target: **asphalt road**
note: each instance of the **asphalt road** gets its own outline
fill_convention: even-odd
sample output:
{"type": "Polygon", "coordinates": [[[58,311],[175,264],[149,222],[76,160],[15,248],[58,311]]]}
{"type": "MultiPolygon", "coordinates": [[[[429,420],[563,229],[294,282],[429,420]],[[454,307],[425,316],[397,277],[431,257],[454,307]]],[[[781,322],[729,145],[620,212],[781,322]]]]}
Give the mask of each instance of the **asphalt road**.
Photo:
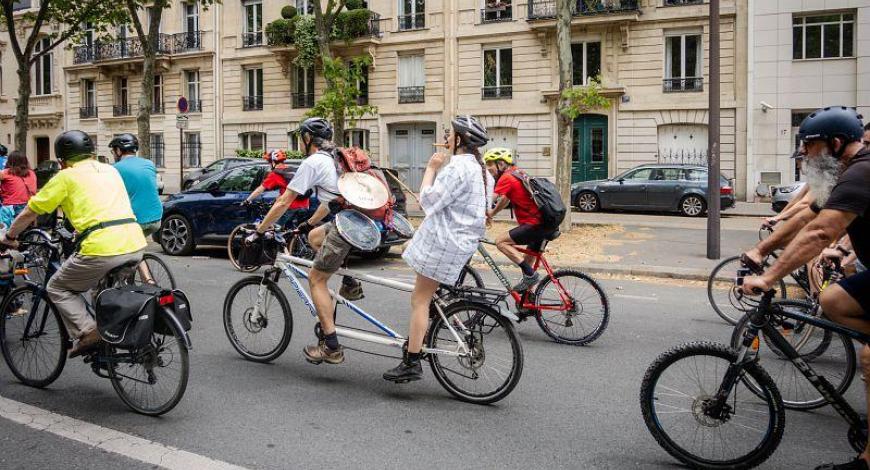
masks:
{"type": "MultiPolygon", "coordinates": [[[[194,316],[191,383],[181,404],[164,418],[150,418],[133,414],[119,401],[108,381],[96,377],[78,360],[70,361],[60,379],[43,391],[19,385],[5,367],[0,367],[0,396],[235,465],[261,469],[316,468],[674,468],[676,463],[651,438],[643,422],[637,397],[643,372],[658,354],[678,343],[700,339],[726,341],[731,331],[710,310],[702,287],[675,283],[644,283],[627,280],[603,280],[613,306],[610,327],[594,345],[579,348],[554,344],[531,321],[518,325],[526,357],[522,381],[508,398],[492,406],[477,406],[456,401],[437,384],[427,367],[425,380],[400,386],[385,382],[380,375],[397,361],[351,352],[342,366],[310,365],[302,359],[301,348],[313,340],[313,321],[286,288],[294,310],[295,331],[287,352],[270,366],[246,362],[230,347],[221,324],[221,305],[230,285],[245,275],[235,272],[216,249],[198,254],[217,258],[167,258],[181,285],[190,295],[194,316]]],[[[0,419],[0,468],[143,468],[147,466],[126,458],[0,419]]],[[[845,440],[846,426],[829,408],[810,413],[788,412],[785,439],[765,468],[811,468],[822,462],[848,460],[853,454],[845,440]]],[[[403,332],[407,325],[408,295],[369,285],[362,306],[403,332]]],[[[410,281],[411,271],[399,265],[357,264],[370,272],[410,281]]],[[[864,411],[860,381],[849,392],[850,401],[864,411]]]]}

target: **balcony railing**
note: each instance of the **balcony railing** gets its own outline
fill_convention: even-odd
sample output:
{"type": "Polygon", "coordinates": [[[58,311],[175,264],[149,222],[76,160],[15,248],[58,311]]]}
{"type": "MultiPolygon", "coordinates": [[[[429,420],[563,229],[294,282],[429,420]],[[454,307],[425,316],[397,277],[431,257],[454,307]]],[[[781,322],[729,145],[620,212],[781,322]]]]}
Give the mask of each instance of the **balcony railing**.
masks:
{"type": "Polygon", "coordinates": [[[705,0],[664,0],[664,5],[667,6],[692,5],[701,4],[705,3],[705,0]]]}
{"type": "Polygon", "coordinates": [[[398,15],[397,18],[399,31],[405,31],[425,28],[425,12],[420,12],[422,13],[398,15]]]}
{"type": "MultiPolygon", "coordinates": [[[[289,35],[287,30],[283,28],[272,28],[270,23],[265,29],[266,41],[268,46],[290,46],[294,44],[292,35],[289,35]]],[[[370,12],[370,17],[365,30],[355,30],[350,39],[356,39],[366,37],[380,38],[382,33],[380,24],[382,20],[380,14],[374,12],[370,12]]]]}
{"type": "Polygon", "coordinates": [[[189,168],[192,167],[199,167],[201,164],[202,144],[198,141],[186,141],[182,143],[182,156],[185,166],[189,168]]]}
{"type": "Polygon", "coordinates": [[[80,107],[79,113],[80,119],[92,119],[98,117],[98,109],[95,105],[90,107],[80,107]]]}
{"type": "MultiPolygon", "coordinates": [[[[91,44],[80,45],[74,48],[74,64],[79,64],[119,59],[143,57],[143,48],[141,43],[136,37],[116,40],[98,40],[91,44]]],[[[155,47],[157,55],[162,55],[171,54],[173,50],[173,37],[166,34],[160,34],[156,39],[155,47]]]]}
{"type": "Polygon", "coordinates": [[[511,21],[513,20],[512,11],[512,6],[510,5],[499,7],[489,7],[481,10],[481,23],[491,23],[511,21]]]}
{"type": "Polygon", "coordinates": [[[202,50],[202,31],[191,31],[189,32],[177,33],[172,35],[173,49],[173,53],[177,54],[182,53],[202,50]]]}
{"type": "Polygon", "coordinates": [[[425,86],[415,86],[413,87],[399,87],[398,90],[400,104],[411,103],[425,103],[425,86]]]}
{"type": "Polygon", "coordinates": [[[201,113],[202,111],[202,101],[200,100],[188,100],[188,112],[193,113],[201,113]]]}
{"type": "Polygon", "coordinates": [[[242,43],[243,47],[254,47],[263,45],[263,31],[253,32],[243,33],[242,38],[242,43]]]}
{"type": "Polygon", "coordinates": [[[132,105],[113,105],[113,116],[115,117],[132,116],[132,105]]]}
{"type": "Polygon", "coordinates": [[[308,92],[304,93],[292,93],[292,108],[313,108],[315,100],[315,96],[313,92],[308,92]]]}
{"type": "Polygon", "coordinates": [[[512,85],[507,85],[505,86],[496,86],[482,87],[482,99],[503,99],[512,98],[512,85]]]}
{"type": "Polygon", "coordinates": [[[243,96],[243,111],[263,110],[263,95],[258,95],[256,96],[243,96]]]}
{"type": "Polygon", "coordinates": [[[150,144],[151,150],[151,159],[156,167],[161,168],[165,167],[165,144],[162,140],[160,141],[152,140],[150,144]]]}
{"type": "Polygon", "coordinates": [[[703,91],[703,77],[687,77],[683,78],[666,78],[663,82],[663,92],[698,92],[703,91]]]}
{"type": "MultiPolygon", "coordinates": [[[[587,16],[623,12],[635,11],[639,10],[639,0],[577,0],[572,5],[572,14],[575,16],[587,16]]],[[[549,19],[554,19],[557,13],[556,0],[528,0],[528,20],[549,19]]]]}

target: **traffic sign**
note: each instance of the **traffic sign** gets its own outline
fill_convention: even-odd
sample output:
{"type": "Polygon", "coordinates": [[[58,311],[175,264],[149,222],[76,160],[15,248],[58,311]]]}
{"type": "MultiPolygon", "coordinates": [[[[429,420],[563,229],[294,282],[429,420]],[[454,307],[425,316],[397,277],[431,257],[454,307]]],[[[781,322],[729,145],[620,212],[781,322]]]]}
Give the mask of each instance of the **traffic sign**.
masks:
{"type": "Polygon", "coordinates": [[[189,122],[189,117],[185,115],[181,114],[180,114],[176,116],[176,128],[180,130],[183,130],[188,128],[189,122]]]}
{"type": "Polygon", "coordinates": [[[187,99],[183,96],[178,99],[177,104],[177,108],[179,112],[180,113],[184,114],[188,112],[189,110],[189,103],[187,99]]]}

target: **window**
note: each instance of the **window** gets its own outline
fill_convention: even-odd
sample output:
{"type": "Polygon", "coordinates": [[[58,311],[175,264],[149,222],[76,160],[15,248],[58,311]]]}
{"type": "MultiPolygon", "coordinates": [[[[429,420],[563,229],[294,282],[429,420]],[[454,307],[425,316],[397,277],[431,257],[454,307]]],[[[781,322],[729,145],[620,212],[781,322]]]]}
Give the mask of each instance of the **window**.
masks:
{"type": "Polygon", "coordinates": [[[88,46],[92,46],[94,41],[95,36],[94,25],[92,22],[84,22],[81,26],[84,33],[83,44],[88,46]]]}
{"type": "Polygon", "coordinates": [[[296,152],[300,151],[301,147],[298,135],[297,133],[290,131],[292,132],[288,132],[288,150],[296,152]]]}
{"type": "Polygon", "coordinates": [[[297,11],[301,14],[314,15],[314,0],[296,0],[296,5],[297,11]]]}
{"type": "Polygon", "coordinates": [[[245,111],[256,110],[263,110],[263,68],[253,68],[245,70],[245,90],[246,94],[243,99],[243,107],[245,111]]]}
{"type": "Polygon", "coordinates": [[[684,170],[677,168],[657,168],[652,170],[650,179],[654,181],[678,181],[684,179],[684,170]]]}
{"type": "Polygon", "coordinates": [[[152,112],[156,114],[164,114],[163,86],[162,75],[154,75],[153,99],[152,102],[152,112]]]}
{"type": "Polygon", "coordinates": [[[154,163],[156,167],[163,168],[165,165],[165,160],[164,156],[165,148],[164,141],[162,133],[153,133],[150,137],[151,159],[154,163]]]}
{"type": "Polygon", "coordinates": [[[243,34],[243,47],[258,46],[262,44],[262,3],[259,1],[251,1],[244,4],[245,14],[243,34]]]}
{"type": "Polygon", "coordinates": [[[309,108],[314,106],[314,90],[315,74],[313,68],[294,67],[293,83],[292,104],[293,108],[309,108]]]}
{"type": "Polygon", "coordinates": [[[201,141],[199,132],[185,132],[182,144],[182,157],[185,162],[185,166],[190,167],[199,167],[201,164],[201,141]]]}
{"type": "Polygon", "coordinates": [[[704,170],[688,169],[684,171],[686,171],[686,175],[685,179],[689,181],[693,181],[706,182],[708,178],[708,173],[704,170]]]}
{"type": "Polygon", "coordinates": [[[368,82],[369,78],[369,73],[368,66],[363,65],[361,70],[362,78],[357,81],[357,89],[359,92],[357,99],[357,105],[364,105],[368,104],[369,90],[368,82]]]}
{"type": "Polygon", "coordinates": [[[258,166],[247,166],[230,171],[219,183],[218,190],[225,192],[252,192],[255,188],[255,184],[259,182],[259,176],[262,168],[258,166]]]}
{"type": "Polygon", "coordinates": [[[190,33],[199,31],[199,11],[197,2],[184,3],[184,32],[190,33]]]}
{"type": "Polygon", "coordinates": [[[425,79],[424,56],[422,55],[405,55],[399,57],[399,67],[398,71],[399,77],[399,103],[417,103],[424,102],[425,79]]]}
{"type": "Polygon", "coordinates": [[[129,96],[128,79],[125,77],[121,77],[116,80],[115,85],[116,86],[115,97],[114,116],[126,116],[131,114],[131,109],[129,105],[129,96]]]}
{"type": "Polygon", "coordinates": [[[664,91],[702,91],[703,87],[702,66],[701,59],[702,51],[700,34],[678,34],[665,37],[666,44],[664,91]]]}
{"type": "Polygon", "coordinates": [[[202,105],[200,99],[200,74],[198,70],[189,70],[185,72],[186,92],[186,96],[188,100],[190,112],[202,112],[202,105]]]}
{"type": "Polygon", "coordinates": [[[483,84],[482,97],[485,99],[500,98],[510,98],[512,95],[512,49],[507,48],[492,49],[484,50],[483,57],[483,84]]]}
{"type": "Polygon", "coordinates": [[[621,179],[628,180],[649,180],[653,169],[647,168],[643,168],[645,169],[640,169],[633,172],[627,174],[621,179]]]}
{"type": "Polygon", "coordinates": [[[350,129],[345,131],[345,145],[359,147],[365,150],[369,150],[369,131],[362,129],[350,129]]]}
{"type": "Polygon", "coordinates": [[[398,29],[401,31],[425,28],[425,0],[399,0],[398,29]]]}
{"type": "Polygon", "coordinates": [[[512,0],[484,0],[484,8],[481,13],[481,23],[487,23],[507,21],[512,21],[512,0]]]}
{"type": "Polygon", "coordinates": [[[797,16],[793,18],[793,56],[794,60],[826,58],[854,57],[854,36],[855,14],[834,14],[811,16],[797,16]]]}
{"type": "Polygon", "coordinates": [[[259,132],[252,132],[248,133],[240,134],[240,139],[241,147],[246,150],[252,150],[265,151],[266,145],[266,134],[259,132]]]}
{"type": "Polygon", "coordinates": [[[0,95],[1,97],[4,93],[3,80],[3,56],[1,51],[0,53],[0,95]]]}
{"type": "Polygon", "coordinates": [[[588,80],[601,74],[601,42],[585,42],[583,43],[575,43],[571,46],[573,62],[573,84],[579,86],[583,86],[588,84],[588,80]]]}
{"type": "Polygon", "coordinates": [[[693,4],[703,4],[705,0],[664,0],[664,5],[667,6],[690,5],[693,4]]]}
{"type": "MultiPolygon", "coordinates": [[[[35,82],[34,95],[48,95],[52,93],[52,62],[53,54],[48,52],[38,59],[34,66],[34,76],[35,82]]],[[[51,38],[43,38],[38,41],[34,51],[35,55],[47,50],[51,45],[51,38]]]]}
{"type": "Polygon", "coordinates": [[[84,119],[87,118],[97,118],[96,90],[94,79],[84,79],[82,82],[82,107],[80,111],[80,118],[84,119]]]}
{"type": "MultiPolygon", "coordinates": [[[[147,8],[148,16],[148,25],[150,26],[151,22],[157,11],[154,7],[149,7],[147,8]]],[[[157,23],[157,30],[158,34],[162,33],[162,21],[157,23]]],[[[162,11],[160,12],[161,16],[161,21],[162,19],[162,11]]]]}

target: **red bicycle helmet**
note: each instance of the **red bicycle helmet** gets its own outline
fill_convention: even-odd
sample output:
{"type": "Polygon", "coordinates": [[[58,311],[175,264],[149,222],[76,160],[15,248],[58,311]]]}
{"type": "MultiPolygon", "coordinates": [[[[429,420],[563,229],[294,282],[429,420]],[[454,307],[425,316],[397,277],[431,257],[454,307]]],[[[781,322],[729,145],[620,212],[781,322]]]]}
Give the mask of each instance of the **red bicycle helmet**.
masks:
{"type": "Polygon", "coordinates": [[[286,155],[283,150],[276,150],[266,151],[263,158],[268,162],[274,165],[282,163],[287,159],[286,155]]]}

